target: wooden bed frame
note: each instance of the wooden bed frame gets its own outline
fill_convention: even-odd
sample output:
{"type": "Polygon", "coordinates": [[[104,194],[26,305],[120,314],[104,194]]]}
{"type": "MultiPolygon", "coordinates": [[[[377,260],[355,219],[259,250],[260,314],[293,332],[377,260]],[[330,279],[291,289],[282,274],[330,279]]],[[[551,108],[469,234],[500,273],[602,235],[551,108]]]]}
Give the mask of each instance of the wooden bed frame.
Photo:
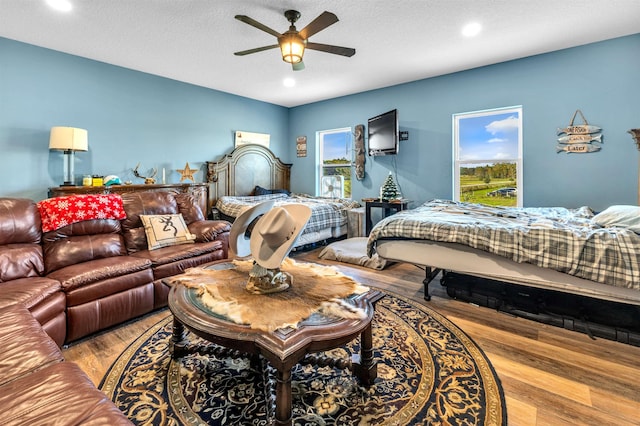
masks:
{"type": "Polygon", "coordinates": [[[268,189],[283,189],[290,190],[290,170],[292,165],[283,162],[267,148],[261,145],[248,144],[237,147],[230,153],[225,155],[217,161],[207,161],[207,181],[210,185],[209,196],[209,208],[215,207],[218,198],[225,196],[240,196],[251,195],[256,185],[268,189]]]}

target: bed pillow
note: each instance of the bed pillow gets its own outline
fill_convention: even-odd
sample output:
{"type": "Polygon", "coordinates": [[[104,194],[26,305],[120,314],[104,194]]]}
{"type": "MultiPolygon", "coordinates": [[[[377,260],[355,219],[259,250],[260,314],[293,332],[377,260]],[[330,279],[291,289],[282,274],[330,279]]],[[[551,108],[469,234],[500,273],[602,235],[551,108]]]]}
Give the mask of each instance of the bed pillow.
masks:
{"type": "Polygon", "coordinates": [[[640,207],[629,205],[615,205],[609,207],[592,218],[593,222],[603,227],[621,227],[629,229],[636,233],[640,233],[640,207]]]}
{"type": "Polygon", "coordinates": [[[260,196],[258,195],[263,195],[274,194],[283,193],[287,195],[290,195],[290,191],[289,191],[285,189],[266,189],[259,186],[254,187],[254,194],[252,195],[260,196]]]}
{"type": "Polygon", "coordinates": [[[193,243],[197,236],[190,233],[182,215],[180,214],[164,214],[162,215],[139,215],[144,227],[148,245],[148,249],[152,250],[164,247],[182,244],[193,243]]]}

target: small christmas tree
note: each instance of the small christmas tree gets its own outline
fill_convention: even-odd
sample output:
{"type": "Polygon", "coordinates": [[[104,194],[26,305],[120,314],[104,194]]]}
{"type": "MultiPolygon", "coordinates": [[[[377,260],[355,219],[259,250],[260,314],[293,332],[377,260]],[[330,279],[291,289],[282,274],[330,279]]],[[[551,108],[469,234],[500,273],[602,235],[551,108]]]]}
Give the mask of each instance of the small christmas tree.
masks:
{"type": "Polygon", "coordinates": [[[390,171],[387,177],[381,188],[381,197],[382,201],[388,201],[397,199],[401,198],[401,194],[399,190],[397,185],[394,180],[391,172],[390,171]]]}

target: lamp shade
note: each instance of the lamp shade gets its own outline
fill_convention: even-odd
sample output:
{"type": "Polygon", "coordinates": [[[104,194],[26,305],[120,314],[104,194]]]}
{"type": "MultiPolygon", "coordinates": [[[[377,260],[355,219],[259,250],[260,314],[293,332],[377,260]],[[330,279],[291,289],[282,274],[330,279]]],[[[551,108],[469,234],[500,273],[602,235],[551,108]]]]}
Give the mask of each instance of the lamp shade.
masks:
{"type": "Polygon", "coordinates": [[[78,128],[68,127],[52,127],[50,134],[49,149],[67,151],[88,151],[88,134],[87,130],[78,128]]]}
{"type": "Polygon", "coordinates": [[[294,34],[287,32],[279,40],[279,45],[281,50],[282,56],[284,61],[293,64],[301,62],[304,53],[305,47],[304,41],[298,34],[294,34]]]}

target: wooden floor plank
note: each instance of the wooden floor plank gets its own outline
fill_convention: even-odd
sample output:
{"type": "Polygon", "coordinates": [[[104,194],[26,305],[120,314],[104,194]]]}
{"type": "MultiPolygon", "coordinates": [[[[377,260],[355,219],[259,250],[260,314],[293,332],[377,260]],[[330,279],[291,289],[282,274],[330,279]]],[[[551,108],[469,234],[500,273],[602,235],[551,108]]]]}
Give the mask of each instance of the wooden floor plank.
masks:
{"type": "Polygon", "coordinates": [[[507,408],[507,419],[509,426],[537,426],[537,410],[535,406],[524,402],[518,399],[505,396],[505,401],[507,408]]]}
{"type": "Polygon", "coordinates": [[[487,353],[496,371],[500,377],[508,376],[515,379],[527,378],[526,384],[570,399],[585,405],[591,406],[591,395],[589,386],[534,368],[530,367],[509,359],[499,356],[495,354],[487,353]]]}
{"type": "MultiPolygon", "coordinates": [[[[508,345],[519,349],[526,346],[527,354],[536,353],[539,359],[550,359],[557,365],[565,364],[587,371],[586,376],[591,383],[594,376],[603,377],[610,381],[614,380],[627,389],[632,390],[636,393],[640,393],[640,383],[638,379],[639,367],[638,363],[633,367],[622,364],[614,357],[611,361],[604,356],[597,356],[593,354],[588,354],[575,349],[575,344],[568,348],[551,345],[540,341],[536,341],[518,336],[509,335],[499,330],[490,331],[480,324],[475,324],[461,318],[451,317],[453,322],[472,335],[476,334],[487,336],[498,342],[507,342],[508,345]]],[[[638,348],[638,355],[640,355],[640,348],[638,348]]]]}
{"type": "Polygon", "coordinates": [[[601,411],[616,413],[616,416],[631,424],[640,425],[640,405],[637,400],[630,400],[619,395],[606,392],[598,388],[594,388],[591,390],[592,398],[592,406],[601,411]]]}

